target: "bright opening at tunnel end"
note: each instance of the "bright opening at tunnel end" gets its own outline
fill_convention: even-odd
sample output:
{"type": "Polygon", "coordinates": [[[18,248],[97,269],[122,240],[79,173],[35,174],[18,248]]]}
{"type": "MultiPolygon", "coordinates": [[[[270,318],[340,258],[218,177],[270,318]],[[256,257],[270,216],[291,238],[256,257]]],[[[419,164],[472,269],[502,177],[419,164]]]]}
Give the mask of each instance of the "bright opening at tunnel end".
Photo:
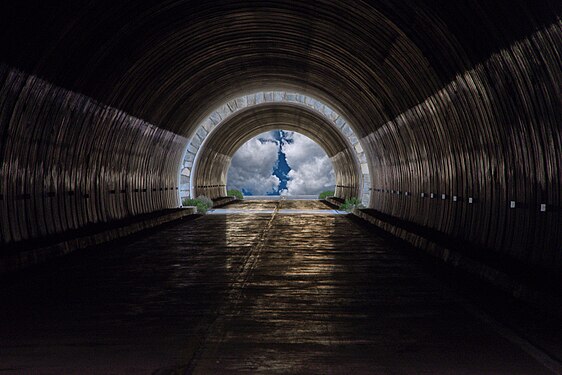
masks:
{"type": "Polygon", "coordinates": [[[233,156],[227,179],[227,190],[236,189],[241,191],[247,196],[259,195],[316,196],[322,192],[335,189],[335,176],[331,161],[323,149],[308,137],[295,132],[280,130],[276,130],[261,134],[248,141],[239,148],[233,156]]]}

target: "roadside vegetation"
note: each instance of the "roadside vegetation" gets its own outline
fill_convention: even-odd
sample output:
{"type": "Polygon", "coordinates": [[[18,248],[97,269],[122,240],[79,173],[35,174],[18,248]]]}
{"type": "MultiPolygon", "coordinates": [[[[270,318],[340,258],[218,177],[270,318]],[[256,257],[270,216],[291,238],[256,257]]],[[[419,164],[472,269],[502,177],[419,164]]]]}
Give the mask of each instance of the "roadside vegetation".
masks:
{"type": "Polygon", "coordinates": [[[361,203],[360,199],[356,197],[352,197],[345,200],[345,202],[341,205],[339,209],[342,211],[352,212],[354,208],[362,208],[364,207],[361,203]]]}
{"type": "Polygon", "coordinates": [[[325,199],[329,197],[334,196],[334,191],[324,191],[319,194],[319,199],[325,199]]]}
{"type": "Polygon", "coordinates": [[[230,196],[232,196],[240,200],[243,200],[244,198],[244,196],[242,192],[236,189],[231,189],[227,191],[227,195],[230,196]]]}
{"type": "Polygon", "coordinates": [[[213,201],[209,198],[205,196],[202,195],[196,198],[184,198],[182,201],[182,205],[185,206],[194,206],[197,208],[197,212],[203,214],[207,213],[208,210],[213,207],[213,201]]]}

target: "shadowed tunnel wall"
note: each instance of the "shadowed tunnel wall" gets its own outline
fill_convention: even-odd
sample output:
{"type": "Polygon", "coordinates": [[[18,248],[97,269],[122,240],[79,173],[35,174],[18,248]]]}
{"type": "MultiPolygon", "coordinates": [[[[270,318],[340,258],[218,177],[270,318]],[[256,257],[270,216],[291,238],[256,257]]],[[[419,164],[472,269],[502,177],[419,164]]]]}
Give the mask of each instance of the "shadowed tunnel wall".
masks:
{"type": "Polygon", "coordinates": [[[122,1],[74,2],[63,7],[41,2],[17,2],[1,13],[2,108],[0,122],[1,164],[0,189],[3,244],[105,221],[176,206],[177,179],[181,153],[198,124],[219,105],[244,93],[262,90],[293,90],[318,98],[346,117],[364,146],[372,175],[371,207],[390,218],[413,224],[473,248],[499,255],[502,261],[562,269],[561,188],[561,2],[552,0],[442,1],[317,1],[203,2],[186,0],[157,2],[122,1]]]}
{"type": "Polygon", "coordinates": [[[1,92],[0,113],[2,146],[0,156],[2,164],[0,192],[1,219],[0,238],[2,243],[7,244],[52,236],[94,224],[116,221],[128,217],[177,206],[178,188],[177,167],[181,160],[186,142],[185,138],[76,93],[52,85],[40,79],[0,65],[1,92]]]}
{"type": "Polygon", "coordinates": [[[471,244],[476,248],[492,249],[524,261],[551,267],[562,265],[562,184],[562,118],[560,89],[561,73],[560,25],[555,25],[495,54],[474,68],[458,76],[449,84],[423,102],[383,125],[362,140],[372,153],[374,186],[372,202],[377,210],[398,218],[415,223],[471,244]],[[537,49],[544,53],[539,58],[536,54],[537,49]]]}

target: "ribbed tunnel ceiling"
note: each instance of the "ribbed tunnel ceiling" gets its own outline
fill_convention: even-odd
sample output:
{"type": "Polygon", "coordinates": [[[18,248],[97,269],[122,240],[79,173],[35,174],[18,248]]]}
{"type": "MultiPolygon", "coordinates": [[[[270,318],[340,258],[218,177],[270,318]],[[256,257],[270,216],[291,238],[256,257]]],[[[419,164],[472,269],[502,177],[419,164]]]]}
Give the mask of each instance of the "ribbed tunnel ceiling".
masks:
{"type": "Polygon", "coordinates": [[[267,103],[245,109],[223,123],[206,141],[204,147],[219,150],[228,156],[232,156],[245,142],[255,136],[268,131],[279,129],[295,131],[312,139],[324,149],[328,156],[332,157],[349,147],[348,141],[334,125],[314,111],[299,105],[287,103],[267,103]]]}
{"type": "Polygon", "coordinates": [[[555,20],[560,4],[555,1],[508,1],[452,2],[418,1],[406,4],[396,1],[351,2],[337,1],[296,2],[290,1],[176,1],[153,2],[73,2],[65,7],[52,6],[47,2],[19,2],[3,14],[8,17],[4,25],[5,58],[10,65],[43,78],[59,86],[81,93],[154,124],[184,135],[189,135],[193,125],[212,109],[233,96],[249,90],[286,88],[309,93],[327,102],[357,125],[362,136],[424,100],[448,83],[457,74],[463,72],[519,38],[555,20]]]}

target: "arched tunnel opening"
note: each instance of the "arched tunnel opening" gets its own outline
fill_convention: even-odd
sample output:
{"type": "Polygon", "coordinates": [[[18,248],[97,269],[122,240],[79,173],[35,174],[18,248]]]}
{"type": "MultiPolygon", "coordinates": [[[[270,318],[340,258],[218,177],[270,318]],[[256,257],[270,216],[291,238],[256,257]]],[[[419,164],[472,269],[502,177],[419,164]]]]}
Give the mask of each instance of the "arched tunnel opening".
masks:
{"type": "Polygon", "coordinates": [[[335,197],[342,199],[358,197],[366,207],[370,203],[370,174],[366,156],[360,140],[356,135],[352,125],[340,114],[319,100],[307,95],[284,91],[263,91],[242,96],[232,100],[214,110],[197,128],[193,137],[189,140],[184,158],[180,168],[180,197],[192,197],[200,195],[209,195],[212,199],[226,195],[226,171],[234,152],[246,141],[256,134],[282,126],[309,136],[325,150],[335,169],[336,185],[334,191],[335,197]],[[224,150],[215,155],[216,160],[212,160],[205,148],[212,150],[224,150]],[[195,172],[198,164],[204,163],[198,176],[195,172]],[[216,168],[212,173],[208,168],[216,168]],[[212,178],[209,173],[216,174],[212,178]],[[218,137],[223,137],[219,142],[218,137]]]}
{"type": "Polygon", "coordinates": [[[5,307],[0,312],[0,371],[8,373],[110,373],[349,373],[562,373],[562,330],[557,323],[562,315],[562,198],[561,1],[549,0],[397,1],[391,0],[298,2],[290,1],[76,1],[64,4],[26,0],[4,5],[0,14],[0,296],[5,307]],[[335,168],[334,201],[309,203],[311,212],[291,212],[300,203],[266,202],[262,212],[200,215],[180,202],[204,195],[232,210],[242,203],[227,201],[228,168],[237,149],[254,136],[277,129],[297,132],[319,144],[335,168]],[[332,205],[355,196],[360,204],[342,216],[332,205]],[[95,338],[97,350],[84,337],[95,338]],[[37,344],[32,354],[21,351],[37,344]]]}
{"type": "Polygon", "coordinates": [[[234,154],[228,168],[226,183],[227,194],[233,191],[238,191],[247,196],[281,196],[292,197],[303,196],[318,197],[324,192],[329,192],[329,196],[335,196],[335,175],[332,162],[323,148],[309,138],[297,132],[278,129],[257,135],[244,143],[234,154]]]}
{"type": "Polygon", "coordinates": [[[357,156],[352,145],[336,124],[303,106],[292,104],[284,104],[275,103],[256,105],[240,111],[220,123],[204,140],[199,151],[194,158],[191,182],[194,196],[204,195],[213,199],[226,196],[226,184],[227,172],[235,152],[245,143],[252,138],[262,133],[279,129],[284,129],[297,132],[309,137],[322,147],[332,162],[335,170],[336,186],[335,195],[341,198],[358,197],[362,195],[363,177],[357,156]]]}

